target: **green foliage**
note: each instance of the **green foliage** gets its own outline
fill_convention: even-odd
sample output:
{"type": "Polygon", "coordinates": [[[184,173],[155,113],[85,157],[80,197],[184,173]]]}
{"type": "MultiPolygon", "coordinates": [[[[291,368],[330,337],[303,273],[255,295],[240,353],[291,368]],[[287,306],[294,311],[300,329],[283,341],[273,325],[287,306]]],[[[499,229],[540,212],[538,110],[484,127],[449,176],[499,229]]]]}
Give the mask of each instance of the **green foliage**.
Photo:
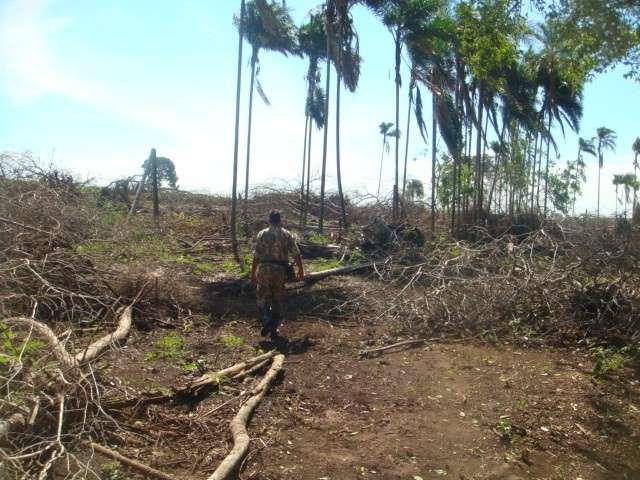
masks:
{"type": "Polygon", "coordinates": [[[511,433],[512,427],[511,422],[507,419],[500,419],[496,424],[495,429],[502,435],[508,435],[511,433]]]}
{"type": "Polygon", "coordinates": [[[308,239],[311,243],[322,245],[328,245],[330,242],[330,238],[327,236],[318,232],[313,231],[309,236],[308,239]]]}
{"type": "Polygon", "coordinates": [[[120,469],[120,463],[114,460],[112,461],[106,462],[100,465],[101,474],[100,476],[101,480],[125,480],[126,478],[124,473],[120,469]]]}
{"type": "MultiPolygon", "coordinates": [[[[165,157],[156,157],[156,168],[158,184],[161,185],[163,182],[167,184],[172,188],[177,188],[177,183],[178,179],[173,161],[165,157]]],[[[147,159],[143,164],[143,169],[148,172],[148,180],[151,181],[151,160],[147,159]]]]}
{"type": "Polygon", "coordinates": [[[45,343],[37,339],[30,338],[28,341],[20,340],[14,332],[6,325],[0,323],[0,366],[8,364],[10,362],[17,361],[21,358],[23,362],[28,362],[33,353],[45,347],[45,343]]]}
{"type": "Polygon", "coordinates": [[[244,339],[241,337],[229,334],[230,335],[224,335],[220,338],[219,342],[227,349],[231,350],[236,349],[240,347],[244,344],[244,339]]]}
{"type": "Polygon", "coordinates": [[[412,179],[407,183],[406,190],[406,195],[409,200],[413,202],[422,199],[424,196],[424,187],[421,181],[416,179],[412,179]]]}
{"type": "Polygon", "coordinates": [[[183,337],[175,333],[171,333],[164,336],[154,342],[154,352],[149,352],[146,356],[146,360],[163,359],[181,359],[187,354],[184,347],[185,341],[183,337]]]}
{"type": "Polygon", "coordinates": [[[607,372],[620,369],[626,365],[631,364],[640,367],[640,345],[628,345],[622,348],[612,347],[607,348],[601,347],[597,347],[594,352],[595,358],[595,362],[592,371],[592,375],[597,379],[601,379],[605,376],[607,372]]]}

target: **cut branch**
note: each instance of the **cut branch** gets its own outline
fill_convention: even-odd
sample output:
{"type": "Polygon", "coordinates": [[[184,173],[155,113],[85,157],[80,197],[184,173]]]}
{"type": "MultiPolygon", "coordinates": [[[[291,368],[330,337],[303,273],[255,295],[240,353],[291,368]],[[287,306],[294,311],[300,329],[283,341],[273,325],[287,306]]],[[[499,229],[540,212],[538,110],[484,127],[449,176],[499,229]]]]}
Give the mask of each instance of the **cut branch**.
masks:
{"type": "Polygon", "coordinates": [[[88,445],[95,451],[103,455],[118,461],[141,473],[163,480],[177,480],[176,478],[133,459],[124,456],[119,453],[101,445],[93,442],[87,442],[88,445]]]}
{"type": "Polygon", "coordinates": [[[399,342],[389,345],[377,348],[372,349],[364,350],[359,353],[360,357],[364,357],[381,353],[388,350],[404,346],[417,346],[426,343],[429,339],[416,339],[412,340],[407,340],[399,342]]]}
{"type": "Polygon", "coordinates": [[[231,477],[234,472],[236,472],[248,450],[250,439],[247,430],[247,425],[251,415],[266,393],[268,389],[282,368],[284,360],[284,355],[279,354],[274,357],[271,367],[261,381],[251,392],[251,397],[244,403],[230,423],[230,427],[234,441],[234,445],[231,451],[214,472],[207,480],[225,480],[231,477]]]}
{"type": "Polygon", "coordinates": [[[84,350],[75,355],[75,360],[79,363],[83,363],[94,360],[103,350],[124,340],[128,337],[132,323],[132,306],[128,306],[122,311],[117,329],[112,333],[104,336],[90,345],[84,350]]]}

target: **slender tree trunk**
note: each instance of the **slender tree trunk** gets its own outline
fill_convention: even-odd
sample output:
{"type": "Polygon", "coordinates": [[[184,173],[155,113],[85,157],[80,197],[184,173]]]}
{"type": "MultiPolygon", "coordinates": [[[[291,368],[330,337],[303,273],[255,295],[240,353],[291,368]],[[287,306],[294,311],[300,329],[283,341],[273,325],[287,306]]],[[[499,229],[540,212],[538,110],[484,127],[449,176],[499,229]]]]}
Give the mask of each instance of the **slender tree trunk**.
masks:
{"type": "Polygon", "coordinates": [[[600,203],[601,181],[601,171],[603,162],[601,150],[599,144],[598,153],[598,174],[597,197],[597,218],[599,218],[600,214],[600,203]]]}
{"type": "Polygon", "coordinates": [[[492,200],[496,186],[499,172],[499,167],[502,160],[502,151],[504,143],[504,135],[506,124],[506,122],[503,122],[499,140],[500,150],[496,155],[496,163],[494,172],[494,176],[492,182],[487,203],[487,213],[490,213],[492,200]]]}
{"type": "Polygon", "coordinates": [[[407,179],[408,154],[409,144],[410,120],[411,118],[412,96],[412,89],[410,85],[408,108],[406,128],[405,151],[403,179],[402,198],[404,203],[407,179]]]}
{"type": "Polygon", "coordinates": [[[546,162],[545,171],[545,180],[544,203],[544,210],[543,217],[546,218],[547,214],[548,187],[549,181],[549,166],[550,144],[550,134],[552,117],[550,112],[549,114],[548,125],[549,136],[547,140],[546,162]]]}
{"type": "Polygon", "coordinates": [[[483,111],[484,111],[483,104],[483,89],[481,84],[478,89],[478,107],[476,148],[475,175],[474,210],[473,218],[475,224],[479,224],[480,219],[481,201],[481,191],[480,193],[481,185],[481,151],[482,145],[483,111]]]}
{"type": "Polygon", "coordinates": [[[634,193],[633,204],[632,219],[635,212],[637,203],[637,175],[638,155],[636,152],[635,156],[634,165],[634,180],[636,185],[634,185],[634,193]]]}
{"type": "Polygon", "coordinates": [[[337,72],[336,101],[336,162],[338,191],[341,209],[342,225],[345,230],[347,227],[347,220],[345,203],[342,186],[341,172],[340,141],[340,101],[341,79],[340,72],[337,72]]]}
{"type": "Polygon", "coordinates": [[[308,132],[310,125],[311,120],[308,114],[307,116],[306,114],[305,119],[304,139],[303,146],[302,169],[301,176],[300,199],[300,222],[301,228],[304,224],[303,222],[304,220],[305,182],[306,166],[306,160],[308,132]]]}
{"type": "Polygon", "coordinates": [[[486,133],[488,128],[489,118],[489,112],[487,108],[484,128],[482,133],[482,143],[481,164],[479,192],[479,198],[480,212],[483,213],[484,211],[484,181],[486,173],[486,150],[487,146],[486,137],[486,133]]]}
{"type": "Polygon", "coordinates": [[[618,186],[616,183],[615,188],[615,196],[614,217],[617,218],[618,216],[618,212],[617,208],[618,202],[618,186]]]}
{"type": "Polygon", "coordinates": [[[381,183],[383,167],[384,152],[386,143],[386,133],[383,133],[383,137],[382,148],[380,165],[379,172],[379,179],[376,198],[377,198],[378,202],[380,201],[380,197],[381,183]]]}
{"type": "Polygon", "coordinates": [[[157,161],[156,148],[151,149],[150,158],[152,188],[153,202],[153,219],[157,226],[158,221],[159,217],[159,201],[158,184],[157,165],[157,161]]]}
{"type": "Polygon", "coordinates": [[[398,129],[398,133],[395,137],[395,172],[393,192],[393,207],[392,216],[394,221],[398,219],[399,193],[398,189],[399,181],[399,138],[400,134],[399,127],[399,107],[400,83],[401,47],[401,38],[400,29],[398,28],[395,34],[395,124],[398,129]]]}
{"type": "Polygon", "coordinates": [[[231,209],[230,222],[232,243],[232,247],[235,260],[240,264],[236,228],[237,190],[238,149],[239,139],[239,125],[240,105],[241,83],[242,59],[243,33],[243,28],[245,9],[245,0],[241,0],[241,9],[239,27],[239,37],[237,75],[236,98],[235,132],[234,145],[234,151],[233,168],[231,209]]]}
{"type": "Polygon", "coordinates": [[[309,126],[309,132],[307,158],[307,167],[306,190],[304,208],[304,224],[306,227],[309,208],[310,200],[310,189],[311,155],[312,139],[313,123],[310,117],[309,126]]]}
{"type": "Polygon", "coordinates": [[[538,149],[538,141],[540,137],[539,132],[536,131],[536,134],[532,162],[531,188],[530,208],[532,214],[534,210],[534,201],[536,178],[536,165],[538,149]]]}
{"type": "MultiPolygon", "coordinates": [[[[433,239],[436,238],[435,226],[436,208],[436,172],[437,150],[436,138],[437,130],[437,118],[436,114],[437,110],[437,95],[432,91],[432,156],[432,162],[431,169],[432,173],[431,186],[431,230],[433,239]]],[[[453,183],[455,184],[455,174],[453,183]]],[[[454,158],[454,166],[455,164],[455,156],[454,158]]],[[[451,205],[455,205],[454,201],[451,205]]],[[[453,214],[453,208],[452,210],[452,216],[453,214]]],[[[454,193],[453,197],[455,197],[454,193]]],[[[455,186],[454,191],[455,193],[455,186]]]]}
{"type": "Polygon", "coordinates": [[[245,223],[245,227],[247,227],[248,194],[249,186],[250,159],[251,153],[252,114],[253,97],[255,77],[255,73],[257,61],[257,51],[254,46],[252,53],[251,62],[251,72],[249,98],[247,132],[246,157],[245,184],[244,192],[243,209],[243,218],[245,223]]]}
{"type": "MultiPolygon", "coordinates": [[[[327,57],[326,80],[326,91],[324,113],[325,122],[323,136],[323,152],[321,176],[320,203],[319,228],[319,232],[323,233],[324,222],[325,200],[326,168],[328,141],[328,131],[330,84],[331,61],[327,57]]],[[[330,51],[330,36],[328,32],[327,37],[327,51],[330,51]]],[[[327,21],[325,21],[327,33],[329,30],[327,21]]]]}

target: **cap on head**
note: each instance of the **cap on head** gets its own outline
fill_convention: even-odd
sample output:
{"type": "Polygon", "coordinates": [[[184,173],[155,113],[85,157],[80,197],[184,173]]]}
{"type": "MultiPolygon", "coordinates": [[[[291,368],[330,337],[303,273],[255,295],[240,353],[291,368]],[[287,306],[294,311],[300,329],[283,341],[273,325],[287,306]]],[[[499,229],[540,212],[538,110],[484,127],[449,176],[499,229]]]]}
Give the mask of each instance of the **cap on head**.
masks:
{"type": "Polygon", "coordinates": [[[279,211],[275,210],[271,210],[269,213],[269,223],[273,225],[280,225],[281,223],[281,215],[279,211]]]}

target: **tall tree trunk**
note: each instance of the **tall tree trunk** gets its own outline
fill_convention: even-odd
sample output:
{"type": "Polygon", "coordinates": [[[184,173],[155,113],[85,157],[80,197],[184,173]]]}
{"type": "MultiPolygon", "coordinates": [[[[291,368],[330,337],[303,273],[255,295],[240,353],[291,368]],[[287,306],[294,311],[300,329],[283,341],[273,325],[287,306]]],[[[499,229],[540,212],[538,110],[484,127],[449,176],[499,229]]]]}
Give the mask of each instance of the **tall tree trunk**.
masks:
{"type": "Polygon", "coordinates": [[[614,217],[617,218],[618,214],[618,208],[617,210],[618,200],[618,184],[616,184],[615,187],[615,200],[614,213],[614,217]]]}
{"type": "Polygon", "coordinates": [[[533,157],[532,162],[532,168],[531,191],[531,204],[530,206],[532,214],[534,212],[535,202],[535,196],[537,181],[537,164],[538,152],[541,148],[543,139],[541,133],[536,131],[536,137],[535,141],[533,157]]]}
{"type": "Polygon", "coordinates": [[[409,143],[410,121],[411,117],[412,97],[412,88],[410,85],[409,93],[409,97],[407,117],[406,131],[405,148],[404,169],[403,176],[402,200],[404,203],[405,194],[406,190],[407,176],[408,152],[409,147],[409,143]]]}
{"type": "Polygon", "coordinates": [[[397,134],[395,138],[395,177],[393,191],[393,207],[392,216],[395,221],[398,217],[399,195],[398,187],[399,183],[399,138],[400,134],[399,127],[399,102],[400,86],[401,44],[401,39],[400,28],[397,28],[395,35],[395,124],[397,128],[397,134]]]}
{"type": "Polygon", "coordinates": [[[246,156],[245,185],[244,191],[243,210],[243,218],[246,228],[248,220],[247,217],[248,201],[249,179],[250,166],[251,146],[252,120],[253,93],[254,91],[255,73],[258,55],[258,50],[254,47],[252,51],[251,62],[251,72],[249,97],[248,114],[247,133],[246,156]]]}
{"type": "Polygon", "coordinates": [[[303,223],[306,227],[309,208],[310,200],[310,174],[312,138],[313,124],[312,120],[310,117],[309,125],[307,159],[307,167],[306,190],[304,206],[304,212],[303,223]]]}
{"type": "Polygon", "coordinates": [[[547,214],[548,187],[549,183],[549,166],[550,144],[550,135],[552,116],[549,112],[548,126],[549,136],[547,140],[546,162],[545,171],[545,180],[544,203],[544,210],[543,217],[546,218],[547,214]]]}
{"type": "MultiPolygon", "coordinates": [[[[319,232],[323,233],[324,222],[325,202],[326,167],[328,142],[329,105],[330,93],[330,82],[331,62],[329,57],[327,57],[326,64],[326,92],[324,110],[324,116],[325,120],[323,136],[323,152],[321,176],[320,204],[319,227],[319,232]]],[[[327,33],[327,52],[330,52],[330,32],[328,19],[325,18],[325,30],[327,33]]]]}
{"type": "Polygon", "coordinates": [[[385,145],[386,147],[386,133],[383,133],[383,137],[382,148],[380,165],[379,174],[379,179],[376,198],[379,202],[380,198],[381,182],[382,176],[383,164],[385,145]]]}
{"type": "Polygon", "coordinates": [[[157,163],[157,159],[156,150],[154,147],[151,151],[149,159],[150,159],[151,173],[152,188],[153,202],[153,219],[157,226],[157,224],[159,217],[159,201],[158,186],[157,163]]]}
{"type": "Polygon", "coordinates": [[[480,185],[481,181],[481,154],[482,144],[483,112],[484,111],[483,104],[483,88],[481,83],[478,89],[478,105],[477,128],[476,149],[475,172],[474,210],[473,217],[475,224],[479,224],[480,219],[481,201],[480,185]]]}
{"type": "Polygon", "coordinates": [[[234,151],[233,168],[231,209],[230,222],[232,243],[232,247],[235,260],[240,263],[237,238],[236,225],[237,216],[236,212],[237,208],[237,180],[238,158],[239,130],[240,101],[241,87],[242,56],[243,36],[243,29],[245,10],[245,0],[241,0],[241,8],[239,26],[239,38],[237,72],[236,101],[235,131],[234,144],[234,151]]]}
{"type": "Polygon", "coordinates": [[[341,172],[340,141],[340,104],[341,78],[339,70],[337,73],[336,100],[336,160],[338,192],[340,201],[342,222],[342,226],[345,230],[347,227],[347,220],[345,203],[342,186],[341,172]]]}
{"type": "Polygon", "coordinates": [[[305,120],[304,139],[303,146],[302,169],[301,176],[300,199],[300,219],[299,219],[301,228],[304,224],[304,217],[305,185],[307,150],[308,129],[309,129],[311,121],[309,115],[305,115],[305,120]]]}
{"type": "MultiPolygon", "coordinates": [[[[431,228],[432,238],[436,239],[435,228],[436,202],[436,169],[437,153],[436,149],[437,147],[436,143],[437,125],[437,95],[432,90],[432,143],[431,188],[431,228]]],[[[455,198],[455,187],[454,185],[453,197],[455,198]]],[[[454,173],[455,171],[455,155],[454,157],[454,173]]],[[[455,201],[452,201],[452,205],[455,205],[455,201]]],[[[455,185],[455,173],[454,175],[454,183],[455,185]]],[[[453,207],[452,209],[452,216],[453,214],[453,207]]]]}
{"type": "Polygon", "coordinates": [[[499,167],[503,157],[502,152],[503,147],[504,143],[504,135],[506,124],[504,121],[500,133],[499,143],[500,147],[500,152],[496,154],[496,162],[494,171],[494,175],[489,193],[487,204],[487,213],[490,213],[492,200],[496,186],[499,172],[499,167]]]}
{"type": "Polygon", "coordinates": [[[636,152],[634,162],[634,180],[636,184],[635,186],[634,184],[634,190],[633,205],[632,218],[632,220],[635,213],[637,202],[637,175],[638,155],[636,152]]]}
{"type": "Polygon", "coordinates": [[[599,144],[598,149],[598,174],[597,197],[597,218],[599,218],[600,214],[600,204],[601,182],[601,171],[603,162],[602,157],[601,149],[599,144]]]}

